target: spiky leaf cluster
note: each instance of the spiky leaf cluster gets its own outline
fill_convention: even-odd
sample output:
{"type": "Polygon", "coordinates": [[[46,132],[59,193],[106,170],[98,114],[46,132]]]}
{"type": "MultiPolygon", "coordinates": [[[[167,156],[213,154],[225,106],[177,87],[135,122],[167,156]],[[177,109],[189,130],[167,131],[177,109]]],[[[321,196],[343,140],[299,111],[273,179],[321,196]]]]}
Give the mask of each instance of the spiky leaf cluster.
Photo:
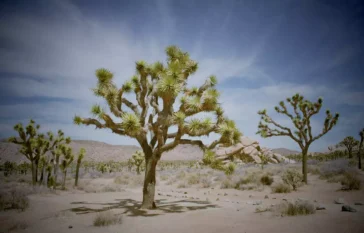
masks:
{"type": "Polygon", "coordinates": [[[284,115],[291,119],[295,128],[294,130],[288,127],[283,126],[276,122],[268,115],[267,110],[262,110],[257,113],[261,116],[261,121],[259,122],[257,135],[258,134],[265,138],[275,136],[289,136],[299,144],[301,148],[306,147],[304,146],[310,144],[321,137],[333,128],[337,123],[339,118],[339,114],[337,113],[333,116],[329,110],[326,111],[326,117],[324,121],[324,126],[321,133],[317,136],[313,136],[312,133],[311,123],[310,121],[312,116],[316,115],[321,109],[323,100],[320,96],[316,102],[312,102],[306,99],[301,95],[297,93],[293,96],[291,98],[287,98],[286,101],[290,106],[293,111],[293,113],[289,111],[284,101],[281,101],[278,106],[275,107],[275,111],[280,114],[284,115]]]}
{"type": "Polygon", "coordinates": [[[199,87],[187,87],[188,77],[197,71],[198,66],[197,62],[191,60],[189,54],[183,51],[176,46],[168,46],[165,51],[167,55],[167,63],[157,62],[150,64],[144,61],[136,61],[136,73],[119,88],[113,83],[113,73],[103,68],[96,71],[98,82],[97,86],[93,90],[94,94],[106,100],[109,113],[96,104],[92,109],[92,113],[96,118],[83,118],[79,116],[74,117],[74,124],[94,125],[98,128],[106,128],[117,134],[134,138],[139,142],[143,150],[150,152],[146,156],[153,154],[159,156],[163,153],[174,148],[179,144],[186,144],[197,145],[204,150],[213,148],[220,144],[230,145],[239,141],[241,135],[234,122],[226,118],[218,100],[220,95],[216,88],[217,78],[212,75],[199,87]],[[195,137],[207,135],[211,133],[221,134],[220,138],[209,145],[204,145],[201,140],[184,139],[184,136],[195,137]],[[192,116],[202,112],[209,112],[217,117],[215,119],[197,119],[192,116]],[[136,97],[132,100],[124,94],[131,93],[136,97]],[[179,108],[174,109],[174,105],[179,98],[180,100],[179,108]],[[169,132],[171,126],[176,126],[177,130],[173,133],[169,132]],[[114,115],[118,120],[111,117],[110,113],[114,115]],[[150,140],[146,135],[151,135],[150,140]]]}

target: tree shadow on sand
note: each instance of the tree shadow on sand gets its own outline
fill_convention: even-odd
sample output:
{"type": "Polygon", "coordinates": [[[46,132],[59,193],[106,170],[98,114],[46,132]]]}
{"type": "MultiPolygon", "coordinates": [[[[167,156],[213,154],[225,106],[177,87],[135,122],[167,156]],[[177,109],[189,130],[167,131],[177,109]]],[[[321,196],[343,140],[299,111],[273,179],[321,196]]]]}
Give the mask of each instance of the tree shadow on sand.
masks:
{"type": "Polygon", "coordinates": [[[156,200],[157,210],[140,210],[141,203],[132,199],[115,199],[116,202],[112,203],[103,203],[81,202],[73,202],[70,204],[77,205],[82,205],[82,206],[69,209],[69,210],[78,214],[85,214],[92,213],[101,212],[114,209],[122,209],[126,210],[122,214],[133,217],[140,216],[147,217],[156,216],[160,215],[164,213],[182,213],[188,211],[198,210],[202,210],[210,208],[218,208],[218,206],[211,203],[207,201],[185,200],[173,201],[167,201],[166,199],[156,200]],[[100,205],[102,208],[95,208],[87,207],[87,205],[100,205]]]}

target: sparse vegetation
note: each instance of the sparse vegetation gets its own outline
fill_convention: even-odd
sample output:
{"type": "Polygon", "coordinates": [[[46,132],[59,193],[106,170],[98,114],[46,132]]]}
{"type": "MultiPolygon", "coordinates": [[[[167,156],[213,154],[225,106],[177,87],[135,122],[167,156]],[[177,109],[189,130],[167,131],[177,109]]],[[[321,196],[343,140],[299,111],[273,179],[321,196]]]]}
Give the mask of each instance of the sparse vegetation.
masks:
{"type": "Polygon", "coordinates": [[[260,182],[264,185],[268,185],[268,186],[272,184],[274,181],[273,177],[272,177],[267,174],[266,174],[262,176],[260,180],[260,182]]]}
{"type": "Polygon", "coordinates": [[[294,191],[296,191],[298,186],[299,187],[302,183],[302,178],[303,178],[301,173],[295,169],[288,169],[283,173],[282,178],[283,182],[292,187],[294,191]]]}
{"type": "Polygon", "coordinates": [[[8,210],[13,209],[17,209],[21,211],[22,211],[26,210],[29,206],[29,200],[25,193],[18,189],[13,189],[9,192],[1,191],[0,194],[0,211],[8,210]]]}
{"type": "Polygon", "coordinates": [[[341,180],[342,188],[344,190],[360,190],[361,186],[361,181],[359,177],[357,172],[345,172],[341,180]]]}
{"type": "Polygon", "coordinates": [[[122,223],[122,219],[121,215],[116,214],[111,211],[104,211],[106,212],[101,212],[97,214],[93,222],[93,225],[98,227],[105,226],[120,224],[122,223]]]}
{"type": "Polygon", "coordinates": [[[271,186],[272,192],[273,193],[290,193],[291,191],[291,187],[287,184],[280,182],[278,183],[276,183],[271,186]]]}
{"type": "Polygon", "coordinates": [[[279,205],[277,209],[282,215],[290,216],[303,215],[307,215],[316,213],[316,210],[315,205],[308,201],[304,200],[298,200],[293,203],[291,202],[284,202],[279,205]]]}
{"type": "Polygon", "coordinates": [[[298,93],[290,98],[285,99],[293,107],[294,114],[289,113],[284,101],[280,101],[279,106],[274,107],[276,112],[287,116],[293,123],[296,129],[293,132],[290,128],[283,126],[272,119],[267,113],[265,109],[258,112],[263,122],[259,122],[257,135],[258,133],[264,138],[278,136],[288,136],[300,146],[302,154],[302,166],[303,182],[307,184],[307,156],[310,145],[315,141],[327,133],[337,124],[339,117],[339,113],[336,113],[334,117],[328,109],[326,112],[326,118],[322,132],[316,136],[313,136],[310,120],[311,117],[319,113],[321,109],[323,101],[321,97],[314,103],[308,100],[305,100],[303,96],[298,93]],[[271,128],[267,125],[269,125],[270,124],[275,127],[271,128]]]}

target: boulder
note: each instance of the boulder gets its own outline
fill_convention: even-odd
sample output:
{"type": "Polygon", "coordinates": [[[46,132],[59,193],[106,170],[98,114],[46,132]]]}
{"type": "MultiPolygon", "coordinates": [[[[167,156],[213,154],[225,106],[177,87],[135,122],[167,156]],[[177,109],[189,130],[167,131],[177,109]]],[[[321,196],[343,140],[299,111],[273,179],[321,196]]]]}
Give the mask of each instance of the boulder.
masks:
{"type": "Polygon", "coordinates": [[[224,164],[228,163],[232,156],[238,158],[244,162],[253,162],[258,164],[262,163],[261,156],[267,156],[269,159],[268,163],[274,163],[274,164],[283,162],[288,163],[289,161],[287,158],[279,154],[275,153],[270,149],[265,147],[260,147],[258,142],[247,137],[245,136],[240,138],[240,142],[233,146],[227,147],[217,147],[214,151],[216,155],[216,158],[222,160],[224,164]]]}

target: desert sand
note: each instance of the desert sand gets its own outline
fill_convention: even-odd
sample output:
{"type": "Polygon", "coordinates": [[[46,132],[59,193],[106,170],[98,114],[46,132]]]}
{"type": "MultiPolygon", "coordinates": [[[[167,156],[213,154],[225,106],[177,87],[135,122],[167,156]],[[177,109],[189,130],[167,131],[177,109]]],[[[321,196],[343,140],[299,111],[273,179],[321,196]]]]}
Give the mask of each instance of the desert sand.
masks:
{"type": "MultiPolygon", "coordinates": [[[[130,186],[119,186],[108,192],[107,189],[93,193],[90,187],[102,187],[115,185],[114,181],[115,175],[101,175],[93,179],[89,174],[83,174],[80,184],[80,188],[76,189],[71,187],[72,180],[69,180],[68,191],[42,192],[29,195],[30,207],[23,212],[12,210],[0,212],[0,232],[7,232],[10,227],[12,232],[60,232],[75,232],[79,233],[104,232],[133,233],[139,232],[158,233],[179,232],[220,232],[253,233],[267,232],[274,233],[308,232],[355,233],[364,232],[364,206],[353,203],[364,201],[364,191],[340,191],[340,183],[329,183],[325,180],[320,179],[317,175],[309,174],[309,184],[301,187],[296,192],[286,193],[272,193],[270,186],[263,186],[258,189],[250,190],[222,189],[218,181],[214,182],[207,188],[202,188],[200,184],[190,185],[186,189],[178,185],[178,180],[171,184],[170,180],[182,171],[159,171],[157,180],[156,195],[157,210],[139,210],[142,198],[142,190],[141,183],[143,176],[139,175],[137,184],[130,186]],[[256,208],[271,207],[285,201],[300,199],[310,200],[317,205],[322,205],[327,209],[317,210],[315,214],[300,216],[283,216],[276,212],[270,211],[256,213],[256,208]],[[114,214],[120,214],[122,218],[122,223],[103,227],[93,226],[93,221],[97,214],[103,211],[110,211],[114,214]],[[335,204],[334,200],[342,197],[346,203],[355,208],[358,212],[341,212],[342,204],[335,204]]],[[[279,172],[283,165],[269,165],[263,171],[279,172]]],[[[10,181],[1,184],[3,188],[10,188],[15,186],[10,181]]],[[[210,171],[212,180],[219,180],[214,171],[210,171]]],[[[188,169],[187,174],[198,171],[198,169],[188,169]]],[[[246,168],[247,169],[259,171],[257,167],[246,168]]],[[[363,182],[364,174],[360,170],[360,176],[363,182]]],[[[278,180],[279,176],[275,174],[273,179],[278,180]]],[[[299,164],[290,165],[299,168],[299,164]]],[[[244,169],[237,169],[236,173],[244,169]]]]}

